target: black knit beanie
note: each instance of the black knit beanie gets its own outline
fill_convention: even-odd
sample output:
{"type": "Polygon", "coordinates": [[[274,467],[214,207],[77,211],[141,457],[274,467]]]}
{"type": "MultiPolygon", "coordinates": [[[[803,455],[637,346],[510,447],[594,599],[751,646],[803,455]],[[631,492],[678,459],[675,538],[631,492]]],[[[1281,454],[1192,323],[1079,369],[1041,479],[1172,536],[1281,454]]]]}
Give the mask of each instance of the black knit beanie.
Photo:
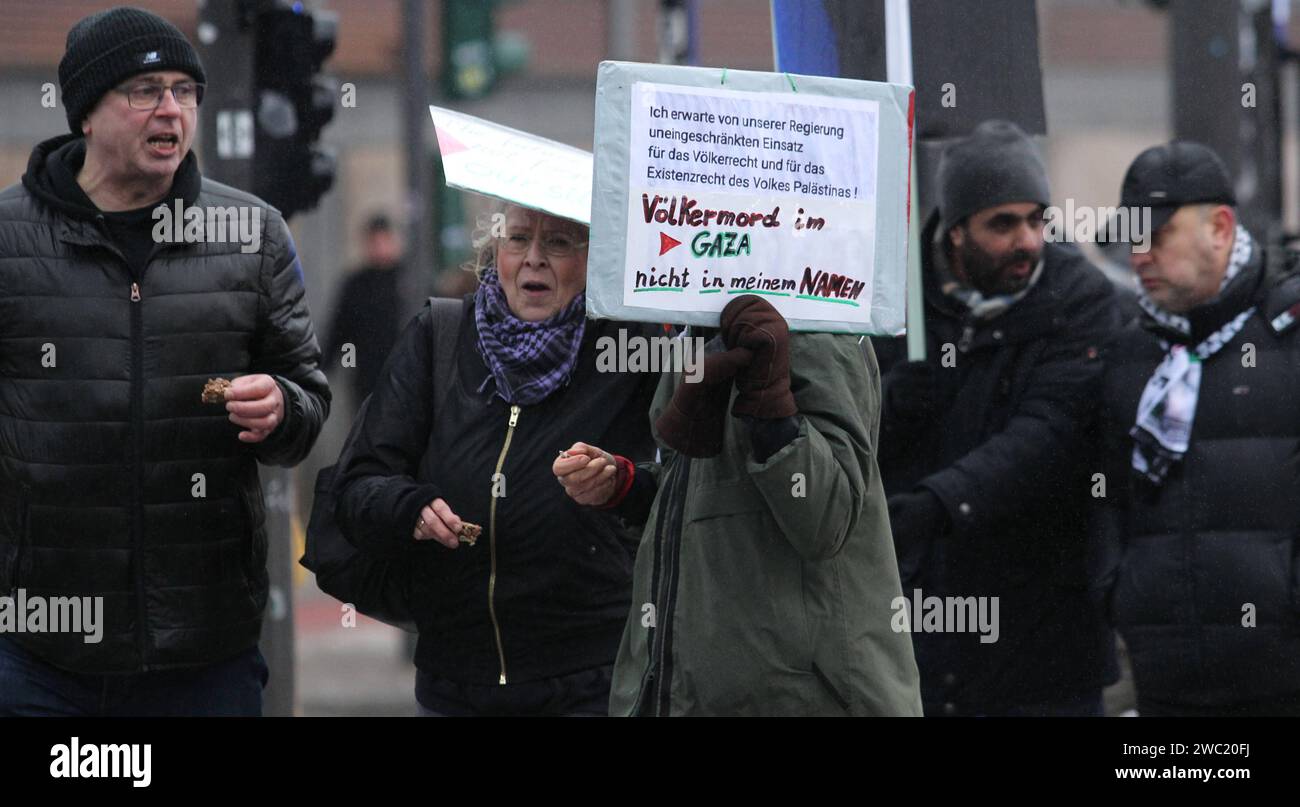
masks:
{"type": "Polygon", "coordinates": [[[944,233],[972,214],[990,207],[1015,202],[1035,202],[1046,206],[1051,205],[1045,165],[1033,141],[1015,123],[999,120],[990,120],[982,123],[967,137],[952,144],[943,153],[939,169],[939,207],[942,229],[944,233]]]}
{"type": "Polygon", "coordinates": [[[206,83],[206,78],[196,50],[178,28],[158,15],[133,7],[117,7],[87,16],[76,23],[68,33],[65,53],[59,65],[58,74],[68,122],[73,134],[81,135],[81,122],[105,93],[132,75],[147,72],[175,70],[187,73],[200,83],[206,83]]]}

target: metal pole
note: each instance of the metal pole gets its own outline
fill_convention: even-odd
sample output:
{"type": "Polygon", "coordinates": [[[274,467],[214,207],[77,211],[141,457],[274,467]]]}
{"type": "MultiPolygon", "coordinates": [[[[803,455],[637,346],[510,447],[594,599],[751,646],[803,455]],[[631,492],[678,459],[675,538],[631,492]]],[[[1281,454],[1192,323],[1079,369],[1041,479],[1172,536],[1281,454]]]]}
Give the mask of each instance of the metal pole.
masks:
{"type": "Polygon", "coordinates": [[[1170,5],[1171,19],[1173,111],[1175,137],[1201,142],[1215,150],[1224,161],[1236,186],[1239,216],[1247,228],[1267,239],[1275,235],[1281,205],[1277,71],[1277,46],[1273,36],[1270,10],[1265,3],[1215,0],[1176,0],[1170,5]],[[1249,104],[1248,87],[1255,102],[1249,104]]]}
{"type": "Polygon", "coordinates": [[[438,269],[432,226],[433,193],[432,168],[426,134],[431,124],[429,109],[429,78],[425,68],[427,25],[426,15],[428,3],[424,0],[403,0],[403,106],[406,155],[408,237],[407,257],[402,264],[399,279],[401,318],[403,322],[416,314],[431,290],[431,278],[438,269]]]}
{"type": "Polygon", "coordinates": [[[697,56],[697,44],[698,10],[695,0],[662,0],[660,6],[658,59],[660,63],[690,65],[695,64],[697,56]]]}
{"type": "Polygon", "coordinates": [[[1176,0],[1170,5],[1171,77],[1173,128],[1176,138],[1196,140],[1212,148],[1221,156],[1234,180],[1239,175],[1241,164],[1238,145],[1241,122],[1241,79],[1239,69],[1239,3],[1220,0],[1176,0]]]}
{"type": "Polygon", "coordinates": [[[1300,65],[1293,61],[1288,61],[1282,65],[1279,79],[1280,89],[1282,132],[1282,177],[1283,187],[1282,230],[1290,238],[1300,231],[1300,160],[1296,150],[1300,142],[1300,65]]]}
{"type": "MultiPolygon", "coordinates": [[[[255,94],[254,33],[249,15],[256,4],[243,2],[206,2],[201,5],[198,29],[198,45],[209,81],[200,113],[203,173],[208,177],[251,193],[253,174],[255,94]]],[[[263,713],[268,716],[293,716],[295,709],[295,677],[292,596],[292,552],[291,515],[294,492],[293,474],[288,470],[263,466],[259,468],[266,505],[270,591],[264,619],[260,646],[269,668],[269,680],[264,692],[263,713]]]]}
{"type": "Polygon", "coordinates": [[[609,60],[630,61],[635,60],[636,50],[635,43],[637,7],[635,0],[608,0],[607,25],[607,46],[609,60]]]}
{"type": "MultiPolygon", "coordinates": [[[[910,166],[909,221],[907,270],[906,341],[909,360],[923,360],[926,356],[922,271],[920,256],[920,236],[917,155],[915,129],[913,125],[910,166]]],[[[907,0],[885,0],[886,73],[889,83],[913,85],[912,42],[910,23],[910,11],[907,0]]]]}

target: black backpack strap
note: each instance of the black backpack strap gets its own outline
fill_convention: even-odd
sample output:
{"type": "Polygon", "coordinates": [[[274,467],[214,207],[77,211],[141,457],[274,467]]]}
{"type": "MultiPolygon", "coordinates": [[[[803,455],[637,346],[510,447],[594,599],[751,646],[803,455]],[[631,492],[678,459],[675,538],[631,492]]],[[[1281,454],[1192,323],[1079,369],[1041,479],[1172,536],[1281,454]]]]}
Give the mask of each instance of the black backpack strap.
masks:
{"type": "MultiPolygon", "coordinates": [[[[408,631],[416,631],[410,606],[408,547],[402,547],[390,555],[358,550],[342,535],[336,516],[337,494],[336,463],[318,472],[304,555],[299,562],[314,573],[320,589],[341,601],[353,603],[360,612],[408,631]]],[[[441,409],[452,381],[459,332],[466,302],[458,299],[430,298],[432,367],[434,389],[434,417],[441,409]]],[[[356,440],[370,401],[369,396],[361,405],[340,455],[340,461],[347,456],[356,440]]]]}
{"type": "Polygon", "coordinates": [[[432,343],[431,348],[434,389],[433,412],[435,418],[439,416],[451,385],[455,371],[459,332],[466,304],[464,299],[429,297],[432,318],[432,343]]]}

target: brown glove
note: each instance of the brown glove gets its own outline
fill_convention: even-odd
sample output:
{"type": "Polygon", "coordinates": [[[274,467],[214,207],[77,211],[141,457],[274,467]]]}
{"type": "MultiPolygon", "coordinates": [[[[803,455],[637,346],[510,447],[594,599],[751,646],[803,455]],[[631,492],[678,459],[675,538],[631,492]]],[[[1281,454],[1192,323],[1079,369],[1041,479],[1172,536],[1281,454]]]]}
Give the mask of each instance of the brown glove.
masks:
{"type": "Polygon", "coordinates": [[[753,353],[745,347],[736,347],[726,351],[705,355],[701,378],[697,383],[680,382],[668,405],[656,420],[655,427],[663,442],[685,456],[702,458],[715,456],[721,451],[727,411],[733,380],[739,371],[752,360],[753,353]]]}
{"type": "Polygon", "coordinates": [[[736,374],[737,397],[731,409],[734,415],[770,419],[794,416],[798,411],[790,386],[789,333],[787,323],[779,312],[764,299],[756,295],[742,295],[731,301],[723,310],[721,317],[721,331],[725,344],[730,348],[744,347],[753,352],[753,360],[736,374]]]}

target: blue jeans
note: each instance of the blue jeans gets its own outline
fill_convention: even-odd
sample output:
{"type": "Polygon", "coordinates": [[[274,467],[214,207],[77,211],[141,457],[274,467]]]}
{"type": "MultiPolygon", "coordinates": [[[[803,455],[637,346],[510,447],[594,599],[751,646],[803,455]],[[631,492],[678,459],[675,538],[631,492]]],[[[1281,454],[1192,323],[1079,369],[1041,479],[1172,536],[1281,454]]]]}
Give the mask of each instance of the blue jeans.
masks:
{"type": "Polygon", "coordinates": [[[144,716],[261,716],[263,691],[269,670],[257,646],[227,660],[196,668],[156,671],[134,674],[84,674],[59,669],[37,658],[9,638],[0,635],[0,717],[25,716],[139,717],[144,716]]]}

